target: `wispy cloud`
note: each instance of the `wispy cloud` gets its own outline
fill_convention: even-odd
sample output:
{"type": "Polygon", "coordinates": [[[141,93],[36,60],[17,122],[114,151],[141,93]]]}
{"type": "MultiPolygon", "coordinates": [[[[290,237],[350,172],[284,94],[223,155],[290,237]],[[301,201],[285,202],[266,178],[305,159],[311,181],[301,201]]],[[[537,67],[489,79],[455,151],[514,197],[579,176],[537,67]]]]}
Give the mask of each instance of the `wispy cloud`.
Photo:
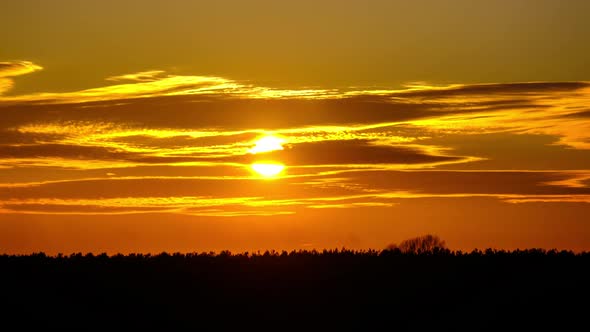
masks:
{"type": "Polygon", "coordinates": [[[0,62],[0,77],[13,77],[22,75],[26,74],[43,69],[42,67],[29,61],[10,61],[8,62],[0,62]]]}
{"type": "Polygon", "coordinates": [[[154,177],[120,177],[5,184],[0,186],[0,204],[5,211],[30,211],[54,213],[100,213],[169,212],[193,214],[214,208],[224,213],[231,212],[237,216],[240,211],[252,212],[252,208],[268,209],[267,213],[294,213],[301,208],[314,208],[386,206],[394,206],[408,199],[436,198],[489,197],[509,202],[589,202],[590,188],[583,183],[590,177],[590,172],[542,171],[533,172],[513,171],[398,171],[385,170],[353,170],[289,177],[273,181],[264,181],[248,176],[229,178],[224,176],[210,177],[154,177]]]}
{"type": "Polygon", "coordinates": [[[37,71],[43,69],[42,67],[31,62],[27,61],[10,61],[8,62],[0,62],[0,95],[5,92],[9,90],[13,87],[13,80],[9,78],[13,77],[23,75],[37,71]]]}
{"type": "MultiPolygon", "coordinates": [[[[213,76],[171,75],[159,69],[106,78],[115,84],[75,92],[47,93],[0,97],[0,204],[5,213],[92,214],[172,213],[209,216],[273,215],[295,213],[302,209],[379,208],[394,207],[408,199],[489,197],[505,202],[587,202],[590,194],[587,172],[590,167],[590,119],[586,114],[590,103],[590,84],[586,82],[538,82],[433,86],[415,83],[403,89],[331,89],[280,90],[213,76]],[[250,170],[250,164],[264,161],[280,162],[287,167],[277,179],[265,180],[250,170]],[[284,139],[282,150],[250,154],[257,139],[266,135],[278,135],[284,139]]],[[[29,62],[0,62],[0,84],[12,84],[9,78],[42,69],[29,62]]]]}
{"type": "MultiPolygon", "coordinates": [[[[284,90],[258,86],[216,76],[171,75],[159,70],[152,70],[109,77],[105,80],[125,83],[71,92],[55,93],[38,93],[26,95],[14,96],[0,98],[0,102],[24,103],[31,102],[46,104],[76,103],[131,99],[161,96],[204,95],[222,97],[237,97],[258,99],[277,98],[324,98],[330,96],[339,96],[338,92],[334,90],[317,89],[299,90],[284,90]]],[[[18,63],[6,63],[6,76],[16,76],[42,68],[28,62],[20,62],[18,63]]]]}
{"type": "Polygon", "coordinates": [[[165,71],[159,70],[152,70],[150,71],[144,71],[136,73],[128,74],[113,76],[107,78],[105,80],[118,82],[119,81],[124,81],[147,82],[151,82],[156,81],[161,79],[166,78],[165,71]]]}

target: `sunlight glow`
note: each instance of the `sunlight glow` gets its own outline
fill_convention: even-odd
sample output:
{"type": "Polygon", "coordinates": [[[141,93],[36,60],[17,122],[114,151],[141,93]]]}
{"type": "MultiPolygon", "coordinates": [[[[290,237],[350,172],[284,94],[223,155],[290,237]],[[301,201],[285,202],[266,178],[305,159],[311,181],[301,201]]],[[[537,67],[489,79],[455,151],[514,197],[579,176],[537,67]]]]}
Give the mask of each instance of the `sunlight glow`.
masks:
{"type": "Polygon", "coordinates": [[[251,169],[255,172],[264,177],[270,178],[276,176],[280,173],[285,169],[285,166],[281,164],[275,163],[256,163],[251,165],[251,169]]]}
{"type": "Polygon", "coordinates": [[[255,146],[248,151],[253,154],[274,151],[279,150],[283,150],[282,143],[284,143],[284,139],[271,135],[262,137],[255,142],[255,146]]]}

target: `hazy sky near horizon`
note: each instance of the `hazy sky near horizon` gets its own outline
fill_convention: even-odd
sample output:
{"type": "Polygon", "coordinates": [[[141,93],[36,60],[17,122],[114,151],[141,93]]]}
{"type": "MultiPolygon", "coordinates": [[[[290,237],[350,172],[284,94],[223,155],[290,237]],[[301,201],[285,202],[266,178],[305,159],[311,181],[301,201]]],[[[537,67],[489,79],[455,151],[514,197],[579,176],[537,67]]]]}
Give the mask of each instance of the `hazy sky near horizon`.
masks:
{"type": "Polygon", "coordinates": [[[435,232],[456,249],[535,247],[590,250],[590,65],[588,1],[251,1],[22,1],[0,2],[0,204],[0,252],[133,252],[335,248],[380,248],[413,236],[435,232]]]}

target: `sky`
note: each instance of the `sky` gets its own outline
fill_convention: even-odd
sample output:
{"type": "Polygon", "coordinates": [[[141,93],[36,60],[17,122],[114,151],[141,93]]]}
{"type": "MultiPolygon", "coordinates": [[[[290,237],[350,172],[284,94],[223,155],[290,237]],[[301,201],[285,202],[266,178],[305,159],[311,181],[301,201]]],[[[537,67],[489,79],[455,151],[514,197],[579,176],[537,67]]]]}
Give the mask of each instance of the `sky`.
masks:
{"type": "Polygon", "coordinates": [[[537,247],[590,251],[590,54],[589,1],[514,0],[510,1],[249,1],[8,1],[0,4],[0,253],[51,253],[92,252],[99,253],[288,250],[333,248],[378,249],[422,234],[437,234],[453,249],[495,248],[508,249],[537,247]]]}

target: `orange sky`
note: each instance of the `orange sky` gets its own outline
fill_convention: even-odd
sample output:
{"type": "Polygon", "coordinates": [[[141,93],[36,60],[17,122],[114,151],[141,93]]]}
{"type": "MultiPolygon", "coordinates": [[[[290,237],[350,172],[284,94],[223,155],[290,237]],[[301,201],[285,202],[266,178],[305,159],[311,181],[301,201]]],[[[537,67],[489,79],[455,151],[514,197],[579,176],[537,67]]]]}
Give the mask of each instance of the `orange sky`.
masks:
{"type": "MultiPolygon", "coordinates": [[[[195,4],[154,2],[129,14],[129,0],[119,7],[109,2],[99,6],[60,0],[49,10],[44,2],[27,1],[3,4],[5,13],[28,7],[0,25],[27,26],[12,33],[0,55],[0,253],[132,252],[335,248],[381,248],[407,238],[428,233],[438,234],[454,249],[535,247],[590,250],[590,106],[590,73],[579,61],[590,57],[587,43],[580,42],[590,25],[575,13],[588,2],[572,2],[568,9],[551,1],[535,2],[535,14],[525,10],[531,1],[515,1],[525,16],[514,17],[501,0],[491,9],[452,0],[445,13],[434,16],[435,2],[423,0],[424,16],[411,4],[383,13],[385,2],[375,1],[357,13],[358,4],[328,12],[323,3],[313,11],[331,25],[318,25],[316,16],[301,27],[299,44],[286,55],[277,50],[272,59],[250,57],[261,50],[284,45],[274,34],[296,28],[295,16],[310,8],[305,2],[286,15],[290,5],[260,5],[260,12],[250,9],[277,28],[263,42],[255,37],[250,46],[226,38],[230,32],[210,27],[212,36],[181,28],[195,4]],[[398,38],[397,51],[415,57],[406,61],[381,55],[393,52],[385,37],[399,33],[386,17],[399,17],[401,9],[425,25],[398,38]],[[349,42],[347,48],[355,58],[334,58],[332,65],[321,65],[332,52],[342,51],[337,44],[319,47],[317,35],[349,42]],[[484,31],[493,52],[519,51],[519,55],[486,57],[471,34],[484,31]],[[548,56],[540,46],[567,37],[573,44],[562,48],[559,57],[548,56]],[[444,41],[465,40],[453,48],[425,37],[438,26],[455,34],[442,36],[444,41]],[[66,45],[58,41],[91,32],[98,36],[92,48],[84,48],[88,40],[66,45]],[[157,17],[160,8],[162,22],[175,22],[150,39],[151,26],[143,24],[157,17]],[[499,19],[493,22],[471,21],[485,10],[492,10],[499,19]],[[93,12],[89,23],[74,31],[67,24],[93,12]],[[108,47],[144,33],[143,38],[121,50],[108,47]],[[467,10],[466,22],[454,26],[460,8],[467,10]],[[242,53],[220,57],[224,48],[238,47],[242,53]],[[547,26],[548,16],[564,19],[564,25],[547,26]],[[348,37],[351,31],[373,33],[372,38],[348,37]],[[106,9],[114,9],[111,26],[104,21],[106,9]],[[476,48],[469,63],[457,56],[476,48]],[[409,42],[414,37],[428,42],[419,47],[409,42]],[[117,36],[108,32],[115,26],[122,31],[117,36]],[[430,49],[427,63],[420,55],[430,49]],[[191,61],[186,52],[200,53],[191,61]],[[383,23],[376,29],[370,18],[383,23]],[[298,67],[276,69],[287,63],[298,67]],[[172,52],[181,46],[185,53],[172,52]],[[278,22],[276,15],[289,18],[278,22]]],[[[201,4],[221,22],[232,22],[237,30],[246,18],[237,16],[239,4],[226,12],[201,4]]],[[[245,31],[263,28],[246,24],[245,31]]]]}

